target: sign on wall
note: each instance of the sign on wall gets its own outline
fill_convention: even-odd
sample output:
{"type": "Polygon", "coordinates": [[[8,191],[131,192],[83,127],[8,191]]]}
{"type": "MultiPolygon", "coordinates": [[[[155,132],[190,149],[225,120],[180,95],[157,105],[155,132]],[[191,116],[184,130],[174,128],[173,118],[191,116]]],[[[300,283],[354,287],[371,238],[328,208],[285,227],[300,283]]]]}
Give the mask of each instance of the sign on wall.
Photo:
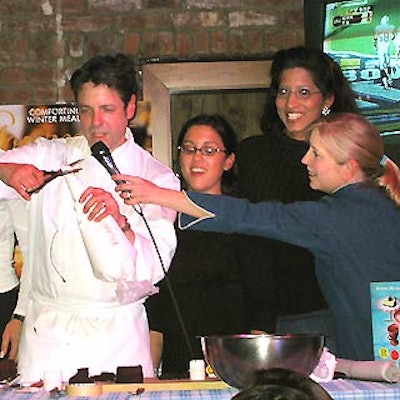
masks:
{"type": "Polygon", "coordinates": [[[72,136],[79,133],[79,112],[78,107],[72,104],[54,104],[50,105],[0,105],[0,149],[6,150],[29,143],[40,137],[52,138],[72,136]]]}

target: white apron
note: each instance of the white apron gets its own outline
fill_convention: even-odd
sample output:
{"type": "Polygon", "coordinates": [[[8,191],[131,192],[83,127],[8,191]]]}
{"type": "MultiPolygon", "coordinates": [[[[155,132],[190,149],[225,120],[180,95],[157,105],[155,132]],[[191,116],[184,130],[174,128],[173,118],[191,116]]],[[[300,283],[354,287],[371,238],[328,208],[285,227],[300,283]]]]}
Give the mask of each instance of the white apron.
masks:
{"type": "MultiPolygon", "coordinates": [[[[72,162],[81,157],[85,158],[82,171],[75,176],[70,175],[55,179],[30,200],[29,241],[29,264],[24,266],[23,292],[27,294],[26,315],[19,350],[18,368],[22,382],[29,383],[43,379],[45,370],[60,370],[66,382],[80,368],[89,368],[89,375],[96,375],[102,372],[116,372],[116,367],[141,365],[145,378],[154,376],[150,353],[148,324],[144,306],[145,296],[138,296],[138,300],[129,304],[121,304],[117,297],[116,289],[120,280],[155,283],[163,277],[158,257],[141,218],[130,206],[126,206],[114,191],[114,197],[120,204],[121,213],[127,216],[136,236],[134,246],[127,240],[111,217],[106,228],[94,221],[88,231],[82,228],[87,220],[82,215],[68,185],[68,178],[74,183],[90,182],[90,186],[101,187],[113,193],[115,184],[101,165],[81,149],[79,142],[85,139],[74,138],[70,141],[79,145],[70,147],[62,143],[40,142],[32,149],[27,146],[19,149],[20,160],[42,153],[43,158],[37,167],[49,169],[43,160],[52,165],[52,169],[59,167],[56,163],[72,162]],[[85,246],[92,235],[95,245],[85,246]]],[[[177,188],[178,182],[171,172],[142,150],[128,137],[128,141],[113,155],[122,172],[134,174],[136,170],[144,171],[142,176],[155,182],[161,178],[166,186],[177,188]]],[[[172,214],[152,205],[144,210],[164,260],[164,266],[168,268],[176,246],[172,214]]],[[[0,186],[0,196],[7,198],[9,189],[0,186]]]]}

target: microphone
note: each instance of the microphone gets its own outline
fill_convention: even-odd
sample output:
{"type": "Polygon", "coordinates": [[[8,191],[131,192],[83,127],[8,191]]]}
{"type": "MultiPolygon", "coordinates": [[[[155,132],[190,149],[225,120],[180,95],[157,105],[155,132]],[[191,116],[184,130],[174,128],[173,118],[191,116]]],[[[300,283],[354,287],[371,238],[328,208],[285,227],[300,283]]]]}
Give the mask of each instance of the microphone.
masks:
{"type": "MultiPolygon", "coordinates": [[[[120,173],[117,167],[107,146],[101,140],[92,145],[90,149],[92,154],[108,172],[110,175],[119,174],[120,173]]],[[[118,184],[126,183],[122,180],[121,180],[114,181],[118,184]]]]}

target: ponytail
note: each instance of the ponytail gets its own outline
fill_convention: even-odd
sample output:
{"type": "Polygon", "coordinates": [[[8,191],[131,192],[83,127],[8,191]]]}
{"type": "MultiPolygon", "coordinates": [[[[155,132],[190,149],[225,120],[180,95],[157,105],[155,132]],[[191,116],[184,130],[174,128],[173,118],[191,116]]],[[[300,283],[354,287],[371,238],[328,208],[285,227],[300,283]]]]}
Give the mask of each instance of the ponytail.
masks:
{"type": "Polygon", "coordinates": [[[383,168],[383,173],[377,180],[378,185],[386,189],[386,191],[391,199],[395,202],[397,206],[400,206],[400,170],[396,163],[394,163],[391,159],[384,155],[380,163],[383,168]]]}

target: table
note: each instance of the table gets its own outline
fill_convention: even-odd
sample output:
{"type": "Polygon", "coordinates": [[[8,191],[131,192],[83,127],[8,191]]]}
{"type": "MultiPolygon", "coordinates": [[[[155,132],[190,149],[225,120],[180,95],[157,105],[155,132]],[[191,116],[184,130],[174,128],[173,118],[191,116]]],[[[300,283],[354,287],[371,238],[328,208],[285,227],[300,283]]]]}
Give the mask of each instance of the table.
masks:
{"type": "Polygon", "coordinates": [[[344,379],[340,379],[321,384],[329,393],[334,400],[377,400],[375,399],[383,400],[400,400],[400,383],[392,383],[372,382],[344,379]]]}
{"type": "MultiPolygon", "coordinates": [[[[400,383],[393,384],[377,382],[370,382],[353,380],[340,379],[327,383],[321,384],[330,394],[334,400],[400,400],[400,383]]],[[[126,392],[115,392],[105,393],[100,396],[94,397],[78,397],[68,396],[60,397],[59,400],[65,399],[66,400],[230,400],[232,396],[238,392],[238,390],[230,387],[222,389],[200,390],[180,390],[145,392],[137,396],[133,396],[126,392]]],[[[0,392],[0,400],[49,400],[49,394],[43,390],[32,393],[22,393],[14,391],[0,392]]]]}

